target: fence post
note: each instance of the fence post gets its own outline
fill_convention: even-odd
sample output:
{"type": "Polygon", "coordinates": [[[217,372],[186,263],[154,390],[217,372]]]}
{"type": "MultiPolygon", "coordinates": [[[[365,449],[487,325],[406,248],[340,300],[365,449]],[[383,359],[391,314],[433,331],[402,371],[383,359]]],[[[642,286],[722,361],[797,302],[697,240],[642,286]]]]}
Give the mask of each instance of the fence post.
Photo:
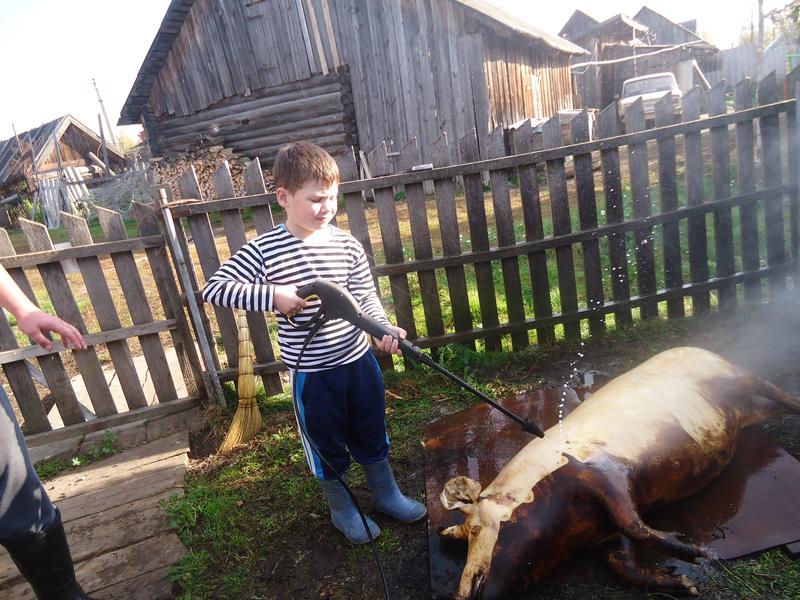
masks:
{"type": "MultiPolygon", "coordinates": [[[[659,170],[660,209],[663,214],[679,209],[678,199],[675,136],[657,139],[659,170]]],[[[682,287],[683,283],[680,231],[679,220],[662,223],[662,228],[665,288],[669,290],[682,287]]],[[[655,127],[671,126],[675,120],[675,111],[672,94],[667,92],[655,105],[655,127]]],[[[667,318],[685,317],[684,297],[667,299],[667,318]]]]}
{"type": "MultiPolygon", "coordinates": [[[[606,219],[608,225],[624,222],[624,210],[619,151],[617,147],[601,151],[601,162],[603,171],[606,219]]],[[[618,234],[613,234],[608,237],[612,296],[614,301],[618,302],[630,299],[630,289],[627,264],[627,237],[625,232],[618,234]]],[[[598,118],[599,135],[605,138],[619,135],[620,129],[616,103],[612,103],[599,113],[598,118]]],[[[614,312],[616,325],[632,325],[631,308],[617,308],[614,312]]]]}
{"type": "MultiPolygon", "coordinates": [[[[754,148],[754,120],[738,122],[736,126],[737,146],[737,185],[740,193],[751,193],[756,191],[754,148]]],[[[748,203],[740,207],[740,230],[743,272],[750,272],[760,270],[760,258],[758,230],[757,203],[748,203]]],[[[735,107],[738,112],[753,108],[753,81],[749,78],[745,78],[736,85],[735,94],[735,107]]],[[[761,299],[762,282],[760,278],[752,278],[744,282],[744,299],[748,304],[757,305],[761,299]]]]}
{"type": "MultiPolygon", "coordinates": [[[[580,227],[582,231],[594,229],[598,227],[597,206],[594,184],[592,157],[590,153],[574,156],[575,182],[577,192],[580,227]]],[[[586,288],[587,306],[590,311],[603,308],[604,302],[602,269],[599,246],[599,240],[582,241],[585,284],[586,288]]],[[[590,139],[588,111],[584,110],[571,121],[572,143],[588,142],[590,139]]],[[[595,335],[605,332],[605,315],[599,312],[596,316],[590,316],[589,320],[590,334],[595,335]]]]}
{"type": "MultiPolygon", "coordinates": [[[[571,233],[571,223],[564,157],[547,161],[547,176],[554,236],[563,235],[571,233]]],[[[560,246],[555,249],[558,275],[561,312],[565,316],[578,311],[578,305],[573,253],[571,245],[567,246],[560,246]]],[[[543,124],[543,146],[547,149],[558,148],[564,146],[559,117],[555,115],[543,124]]],[[[564,332],[567,339],[577,340],[581,338],[579,320],[572,320],[564,323],[564,332]]]]}

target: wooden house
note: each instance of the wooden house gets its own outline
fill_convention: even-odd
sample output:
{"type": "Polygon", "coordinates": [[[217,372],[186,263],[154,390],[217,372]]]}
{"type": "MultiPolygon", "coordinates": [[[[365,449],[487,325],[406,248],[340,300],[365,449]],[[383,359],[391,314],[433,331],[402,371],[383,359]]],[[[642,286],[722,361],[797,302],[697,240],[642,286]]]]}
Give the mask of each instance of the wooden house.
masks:
{"type": "Polygon", "coordinates": [[[683,24],[676,23],[644,5],[632,18],[620,13],[600,23],[579,10],[574,12],[559,34],[587,50],[591,58],[573,58],[573,64],[591,62],[596,64],[579,66],[573,69],[574,88],[583,106],[603,108],[616,100],[625,79],[646,74],[669,71],[675,73],[682,88],[687,91],[697,83],[706,83],[703,72],[716,69],[718,48],[696,34],[696,21],[689,21],[683,24]]]}
{"type": "Polygon", "coordinates": [[[569,58],[586,52],[570,42],[527,25],[480,0],[258,0],[173,0],[138,74],[121,113],[120,124],[142,123],[154,154],[168,154],[200,145],[221,145],[270,165],[279,146],[288,141],[309,138],[335,154],[354,144],[368,152],[384,141],[397,150],[416,136],[425,161],[432,142],[445,132],[453,142],[475,127],[481,137],[497,125],[508,125],[526,117],[544,117],[574,106],[569,58]]]}
{"type": "MultiPolygon", "coordinates": [[[[100,136],[71,115],[65,115],[4,141],[0,141],[0,197],[7,198],[19,191],[18,186],[27,179],[24,191],[32,191],[34,186],[33,179],[37,180],[55,178],[59,169],[74,168],[78,173],[87,174],[94,169],[96,162],[91,155],[101,160],[103,156],[102,143],[100,136]]],[[[112,146],[107,146],[108,157],[112,169],[121,169],[125,164],[125,157],[112,146]]]]}

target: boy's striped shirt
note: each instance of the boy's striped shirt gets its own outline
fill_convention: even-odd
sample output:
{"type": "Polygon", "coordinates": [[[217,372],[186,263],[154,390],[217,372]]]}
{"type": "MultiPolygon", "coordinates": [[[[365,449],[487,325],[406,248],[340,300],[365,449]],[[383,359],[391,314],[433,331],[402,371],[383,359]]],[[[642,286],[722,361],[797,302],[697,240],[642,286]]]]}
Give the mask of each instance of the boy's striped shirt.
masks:
{"type": "MultiPolygon", "coordinates": [[[[310,244],[292,235],[282,224],[257,237],[241,248],[207,281],[203,291],[203,299],[213,304],[253,311],[273,311],[273,285],[292,284],[300,287],[320,277],[336,283],[348,289],[365,312],[385,324],[390,324],[378,298],[363,247],[354,237],[331,225],[328,241],[310,244]]],[[[327,322],[318,332],[303,354],[299,371],[316,371],[336,367],[356,360],[370,348],[366,334],[348,322],[338,319],[327,322]]],[[[278,342],[282,359],[290,369],[298,369],[297,358],[308,332],[293,328],[282,314],[275,312],[279,327],[278,342]]],[[[319,307],[319,300],[315,298],[308,302],[307,307],[293,317],[294,322],[303,323],[312,318],[319,307]]]]}

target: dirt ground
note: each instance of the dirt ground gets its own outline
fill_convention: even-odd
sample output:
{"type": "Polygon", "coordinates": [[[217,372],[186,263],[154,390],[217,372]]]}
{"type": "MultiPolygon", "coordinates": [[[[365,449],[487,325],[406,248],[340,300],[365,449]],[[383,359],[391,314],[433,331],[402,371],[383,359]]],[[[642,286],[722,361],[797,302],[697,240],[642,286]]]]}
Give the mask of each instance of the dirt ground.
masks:
{"type": "MultiPolygon", "coordinates": [[[[666,323],[642,323],[628,333],[621,332],[570,346],[563,344],[540,353],[527,367],[517,365],[511,370],[480,369],[473,374],[485,381],[496,380],[503,389],[522,389],[564,384],[574,373],[576,365],[580,372],[595,371],[612,377],[627,370],[660,351],[680,345],[694,345],[716,351],[737,364],[744,366],[800,397],[800,368],[796,365],[800,350],[800,296],[794,290],[754,309],[742,310],[731,316],[714,315],[666,323]]],[[[367,547],[354,552],[329,525],[327,514],[313,515],[277,548],[262,553],[261,572],[252,574],[259,579],[259,594],[252,598],[335,599],[380,599],[383,595],[375,561],[367,547]]],[[[426,525],[397,526],[378,515],[375,519],[388,536],[379,545],[392,599],[426,599],[431,597],[426,525]]],[[[550,583],[540,584],[521,598],[575,599],[580,598],[671,598],[676,596],[662,593],[646,593],[624,584],[602,569],[593,567],[589,578],[576,579],[566,575],[550,583]]],[[[735,561],[729,566],[709,566],[695,570],[704,598],[758,597],[791,598],[779,589],[774,594],[738,595],[732,591],[731,580],[737,578],[735,561]]],[[[418,442],[394,464],[400,487],[421,499],[425,490],[423,454],[421,444],[424,423],[420,425],[418,442]]],[[[800,414],[774,418],[765,427],[771,436],[800,460],[800,414]]],[[[208,449],[217,447],[220,437],[203,433],[195,441],[194,456],[197,463],[209,460],[208,449]]],[[[414,392],[414,383],[401,380],[398,386],[388,385],[389,401],[414,392]]],[[[292,425],[291,414],[272,415],[272,425],[292,425]]],[[[368,497],[357,486],[356,495],[366,507],[370,506],[368,497]]],[[[445,413],[456,409],[443,403],[439,411],[445,413]]]]}

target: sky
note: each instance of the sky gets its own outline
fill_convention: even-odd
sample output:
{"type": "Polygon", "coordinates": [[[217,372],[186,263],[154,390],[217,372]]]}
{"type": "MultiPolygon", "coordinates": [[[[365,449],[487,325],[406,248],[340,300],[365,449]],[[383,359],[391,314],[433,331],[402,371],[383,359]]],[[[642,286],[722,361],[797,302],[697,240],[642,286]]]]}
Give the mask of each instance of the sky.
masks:
{"type": "MultiPolygon", "coordinates": [[[[12,122],[18,132],[26,131],[65,114],[71,114],[93,130],[98,131],[99,102],[91,78],[95,79],[112,126],[135,139],[139,126],[117,128],[116,124],[122,107],[169,4],[169,0],[0,0],[0,80],[4,84],[0,98],[0,141],[13,137],[12,122]]],[[[743,27],[749,27],[757,0],[647,0],[647,6],[676,22],[697,18],[699,33],[721,48],[732,47],[743,27]]],[[[631,16],[642,6],[643,1],[615,0],[565,0],[555,4],[538,0],[488,0],[493,4],[550,33],[557,34],[577,7],[600,22],[620,12],[631,16]]],[[[789,0],[764,0],[765,10],[782,6],[789,0]]]]}

